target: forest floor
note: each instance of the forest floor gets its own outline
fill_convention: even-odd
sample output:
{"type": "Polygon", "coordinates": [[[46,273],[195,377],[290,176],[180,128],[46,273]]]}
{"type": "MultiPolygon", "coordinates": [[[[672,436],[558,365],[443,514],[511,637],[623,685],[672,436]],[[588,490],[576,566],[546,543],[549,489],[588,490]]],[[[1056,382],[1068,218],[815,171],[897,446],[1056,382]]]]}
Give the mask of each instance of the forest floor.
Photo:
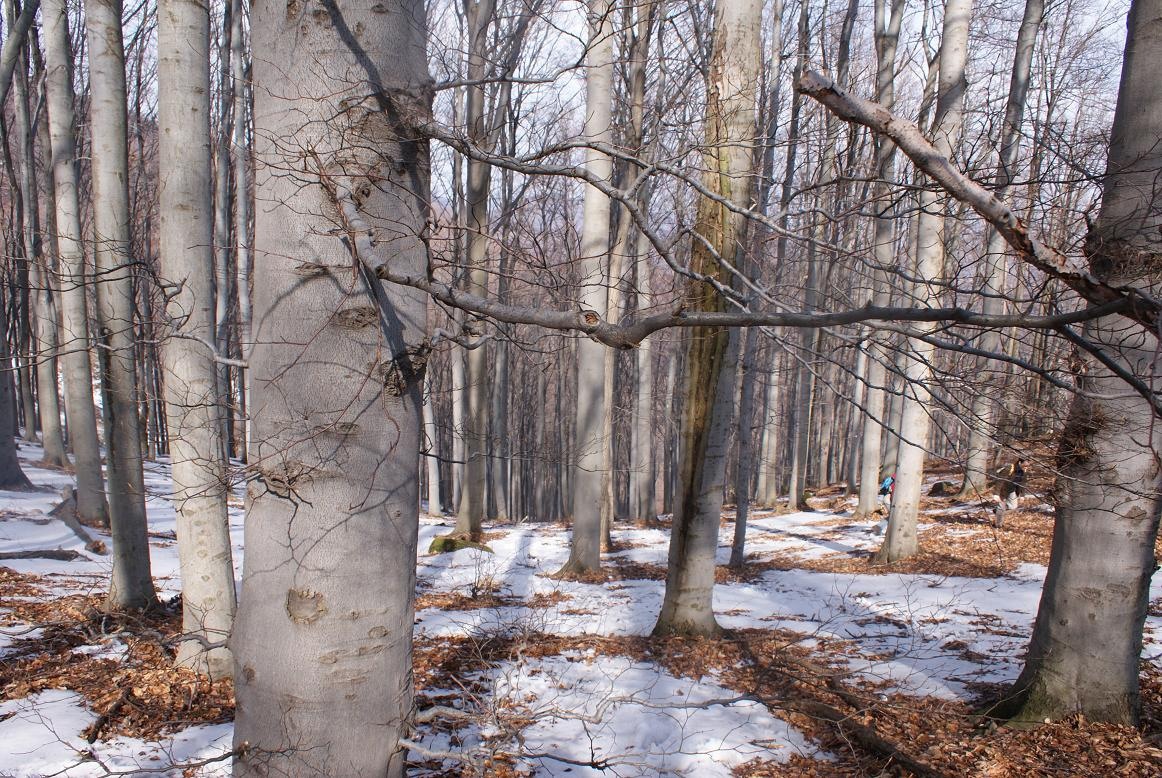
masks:
{"type": "MultiPolygon", "coordinates": [[[[723,516],[715,606],[723,636],[698,640],[649,638],[663,597],[668,528],[617,525],[603,576],[580,582],[553,578],[568,556],[568,530],[559,524],[519,523],[488,527],[488,550],[426,555],[431,539],[450,530],[451,521],[421,516],[415,636],[418,724],[413,775],[828,776],[924,773],[949,776],[1080,775],[1154,776],[1162,773],[1162,578],[1155,577],[1142,666],[1144,720],[1141,729],[1097,725],[1078,719],[1028,730],[999,729],[973,714],[1017,676],[1040,595],[1052,530],[1052,511],[1039,497],[1027,497],[997,530],[988,500],[927,499],[921,530],[922,555],[898,566],[872,566],[873,522],[852,519],[850,499],[824,489],[809,512],[758,511],[751,516],[746,570],[726,568],[734,514],[723,516]]],[[[110,557],[91,554],[63,523],[47,515],[70,475],[36,466],[39,449],[23,447],[26,471],[40,492],[0,492],[0,555],[50,548],[77,552],[74,560],[0,559],[0,776],[227,775],[233,703],[230,682],[210,684],[171,666],[174,638],[180,630],[178,563],[166,466],[152,463],[146,468],[154,575],[166,606],[141,618],[113,618],[96,610],[106,586],[110,557]]],[[[238,570],[242,559],[241,501],[235,496],[230,509],[238,570]]]]}

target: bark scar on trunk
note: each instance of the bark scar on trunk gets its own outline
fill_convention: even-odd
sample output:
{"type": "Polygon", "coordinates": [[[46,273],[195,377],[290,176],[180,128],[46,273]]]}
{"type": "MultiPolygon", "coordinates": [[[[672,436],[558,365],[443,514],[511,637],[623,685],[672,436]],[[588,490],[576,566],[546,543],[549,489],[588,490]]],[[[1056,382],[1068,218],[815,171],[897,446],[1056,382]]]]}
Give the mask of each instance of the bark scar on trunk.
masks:
{"type": "Polygon", "coordinates": [[[374,372],[383,383],[385,395],[393,397],[400,397],[404,395],[409,384],[422,381],[431,349],[426,343],[416,346],[408,347],[405,351],[389,360],[376,365],[374,372]]]}
{"type": "Polygon", "coordinates": [[[333,315],[333,319],[337,326],[345,329],[356,330],[365,328],[378,322],[378,309],[374,306],[356,306],[339,310],[333,315]]]}
{"type": "Polygon", "coordinates": [[[290,589],[287,594],[286,605],[287,612],[291,619],[297,623],[308,624],[315,622],[327,612],[323,594],[305,589],[290,589]]]}

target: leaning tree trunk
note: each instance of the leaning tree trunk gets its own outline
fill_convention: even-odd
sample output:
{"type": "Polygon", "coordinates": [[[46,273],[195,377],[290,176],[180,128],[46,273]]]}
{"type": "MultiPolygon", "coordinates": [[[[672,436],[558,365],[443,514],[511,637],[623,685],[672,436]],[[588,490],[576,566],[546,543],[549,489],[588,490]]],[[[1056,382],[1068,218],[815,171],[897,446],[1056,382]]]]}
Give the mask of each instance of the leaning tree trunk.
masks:
{"type": "Polygon", "coordinates": [[[69,40],[68,17],[64,0],[46,0],[43,8],[46,60],[45,86],[54,183],[62,322],[59,333],[69,439],[75,458],[78,518],[103,522],[108,520],[93,395],[83,247],[76,173],[74,98],[71,74],[72,52],[69,40]]]}
{"type": "MultiPolygon", "coordinates": [[[[900,441],[895,471],[896,480],[885,539],[875,558],[880,562],[891,562],[915,555],[919,550],[917,525],[926,450],[930,428],[931,398],[928,386],[933,379],[934,345],[917,339],[907,344],[903,406],[898,430],[900,441]]],[[[933,145],[945,158],[951,158],[962,126],[968,37],[972,0],[947,0],[939,60],[939,92],[935,118],[933,145]]],[[[918,303],[932,307],[939,305],[945,257],[944,213],[947,197],[931,189],[921,190],[916,241],[916,279],[915,297],[918,303]]],[[[917,324],[914,329],[922,335],[935,332],[935,324],[917,324]]]]}
{"type": "Polygon", "coordinates": [[[412,126],[427,120],[431,98],[423,4],[412,0],[351,0],[322,14],[271,4],[254,6],[253,28],[255,103],[256,200],[255,247],[255,341],[252,354],[252,439],[249,455],[255,478],[248,490],[245,569],[239,617],[232,643],[237,660],[236,776],[404,776],[407,729],[413,695],[411,658],[418,510],[418,470],[424,364],[427,358],[425,300],[412,289],[382,286],[373,273],[371,251],[394,272],[415,275],[425,272],[429,169],[427,143],[414,137],[412,126]]]}
{"type": "Polygon", "coordinates": [[[235,592],[226,498],[226,482],[214,361],[210,348],[214,342],[214,322],[210,120],[209,21],[207,6],[196,0],[161,0],[158,16],[158,92],[160,220],[160,262],[162,279],[175,286],[167,301],[166,312],[171,330],[164,345],[165,392],[183,595],[183,630],[194,637],[179,645],[178,662],[214,678],[232,674],[232,658],[223,643],[230,633],[235,607],[235,592]]]}
{"type": "MultiPolygon", "coordinates": [[[[1088,352],[1058,452],[1058,505],[1049,568],[1024,670],[1005,713],[1018,721],[1038,722],[1080,713],[1090,720],[1136,725],[1140,713],[1139,664],[1162,500],[1158,460],[1162,452],[1162,434],[1152,405],[1088,352]]],[[[1135,0],[1130,9],[1122,76],[1111,136],[1101,211],[1085,244],[1093,273],[1105,284],[1157,290],[1162,286],[1162,259],[1156,239],[1162,222],[1157,200],[1157,174],[1162,165],[1162,79],[1158,79],[1157,64],[1162,58],[1162,0],[1135,0]]],[[[1157,337],[1118,315],[1090,322],[1083,336],[1121,368],[1149,385],[1162,369],[1157,337]]]]}
{"type": "Polygon", "coordinates": [[[128,113],[122,33],[122,4],[120,0],[86,0],[85,19],[89,57],[92,198],[94,216],[93,227],[97,301],[98,340],[104,345],[108,386],[106,420],[108,494],[113,545],[113,570],[106,606],[115,609],[145,608],[157,600],[151,573],[142,461],[140,418],[135,397],[136,377],[133,262],[131,258],[128,159],[128,113]]]}
{"type": "MultiPolygon", "coordinates": [[[[576,575],[597,571],[600,565],[602,511],[605,501],[603,467],[604,369],[605,347],[588,338],[578,341],[577,356],[578,377],[573,460],[575,464],[572,506],[573,522],[570,557],[558,575],[576,575]]],[[[611,141],[611,112],[613,57],[611,16],[609,0],[590,0],[590,39],[587,58],[585,138],[608,145],[611,141]]],[[[580,270],[582,282],[578,303],[582,310],[592,311],[599,316],[606,311],[606,289],[601,276],[609,250],[610,199],[593,186],[586,186],[584,196],[580,270]]],[[[608,182],[613,174],[610,156],[589,148],[586,152],[586,170],[608,182]]]]}
{"type": "MultiPolygon", "coordinates": [[[[1018,33],[1000,146],[998,181],[993,193],[999,199],[1004,199],[1015,177],[1015,166],[1036,38],[1044,13],[1044,0],[1027,0],[1023,18],[1018,33]]],[[[993,424],[1003,370],[987,366],[982,369],[997,375],[974,392],[969,419],[971,424],[964,481],[961,492],[964,497],[976,496],[987,491],[993,424]]],[[[990,230],[985,259],[986,273],[983,308],[986,314],[1003,314],[1005,306],[1005,280],[1007,256],[1003,237],[995,230],[990,230]]],[[[991,329],[982,333],[978,347],[987,352],[999,352],[1002,346],[1000,330],[991,329]]]]}
{"type": "MultiPolygon", "coordinates": [[[[670,542],[665,597],[653,634],[713,635],[721,631],[713,614],[712,600],[726,463],[733,414],[738,335],[717,327],[691,332],[687,346],[678,489],[670,542]]],[[[749,208],[755,122],[754,118],[760,63],[761,0],[720,0],[715,9],[714,39],[708,77],[705,122],[706,169],[702,182],[706,189],[737,208],[749,208]]],[[[723,259],[738,267],[745,250],[743,220],[718,199],[699,198],[695,229],[703,239],[692,240],[691,269],[723,283],[731,283],[723,259]]],[[[725,311],[727,301],[707,282],[690,280],[686,290],[686,307],[695,311],[725,311]]]]}

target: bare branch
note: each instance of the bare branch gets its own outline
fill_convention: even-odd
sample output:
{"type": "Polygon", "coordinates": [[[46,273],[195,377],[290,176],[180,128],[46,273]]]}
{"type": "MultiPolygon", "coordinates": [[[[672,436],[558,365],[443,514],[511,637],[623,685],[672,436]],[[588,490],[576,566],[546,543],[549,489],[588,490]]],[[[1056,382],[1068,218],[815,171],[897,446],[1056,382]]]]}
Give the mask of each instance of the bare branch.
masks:
{"type": "Polygon", "coordinates": [[[958,170],[950,160],[936,150],[913,123],[895,115],[879,104],[847,93],[830,78],[814,71],[807,71],[799,81],[798,90],[819,102],[842,119],[862,125],[891,139],[913,162],[918,168],[934,180],[950,195],[971,207],[1000,233],[1020,258],[1050,276],[1059,279],[1090,303],[1100,306],[1119,298],[1129,303],[1121,313],[1143,325],[1153,332],[1158,328],[1159,302],[1142,289],[1129,286],[1113,286],[1096,278],[1082,259],[1069,257],[1037,241],[1014,211],[984,187],[958,170]]]}

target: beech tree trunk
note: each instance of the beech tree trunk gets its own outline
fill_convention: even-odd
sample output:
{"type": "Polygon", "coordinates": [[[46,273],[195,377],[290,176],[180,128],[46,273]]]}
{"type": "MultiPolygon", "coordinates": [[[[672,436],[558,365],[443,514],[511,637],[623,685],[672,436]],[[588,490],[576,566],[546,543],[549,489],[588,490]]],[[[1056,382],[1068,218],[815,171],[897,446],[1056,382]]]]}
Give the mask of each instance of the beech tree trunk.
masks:
{"type": "MultiPolygon", "coordinates": [[[[1088,719],[1135,726],[1140,713],[1139,666],[1151,578],[1155,570],[1154,547],[1162,511],[1162,485],[1157,464],[1162,448],[1157,412],[1121,379],[1087,352],[1058,453],[1058,505],[1049,568],[1025,666],[1004,713],[1021,722],[1038,722],[1080,713],[1088,719]]],[[[1085,243],[1093,274],[1106,283],[1158,290],[1162,280],[1162,259],[1157,242],[1160,217],[1156,181],[1162,162],[1162,79],[1158,78],[1157,63],[1162,60],[1162,0],[1136,0],[1131,4],[1121,82],[1111,135],[1101,211],[1085,243]]],[[[1162,368],[1156,335],[1117,315],[1089,322],[1083,335],[1125,370],[1149,384],[1162,368]]]]}
{"type": "Polygon", "coordinates": [[[352,248],[365,263],[369,246],[401,273],[424,273],[429,174],[428,145],[410,130],[430,115],[431,83],[426,66],[425,6],[413,0],[348,0],[317,14],[315,7],[257,4],[253,16],[255,101],[256,208],[255,225],[255,342],[252,354],[252,437],[249,460],[256,476],[248,490],[245,569],[239,617],[232,643],[237,657],[235,746],[244,748],[235,765],[236,776],[404,776],[404,738],[412,711],[412,640],[418,510],[418,473],[423,375],[427,356],[425,299],[413,289],[382,286],[365,265],[354,275],[352,248]]]}
{"type": "Polygon", "coordinates": [[[170,332],[163,348],[166,403],[183,598],[183,630],[194,637],[180,644],[176,661],[212,678],[229,677],[233,668],[229,650],[222,644],[230,633],[235,607],[235,591],[226,497],[227,488],[215,370],[211,349],[216,340],[212,270],[214,259],[210,117],[209,20],[207,5],[196,0],[161,0],[158,15],[158,94],[160,209],[160,262],[162,278],[177,286],[166,303],[170,332]]]}
{"type": "MultiPolygon", "coordinates": [[[[577,355],[578,382],[575,423],[572,513],[573,525],[570,556],[558,575],[580,575],[598,570],[600,566],[602,512],[605,501],[604,448],[603,443],[605,347],[590,338],[578,340],[577,355]]],[[[589,0],[590,41],[587,54],[585,138],[607,144],[612,141],[611,116],[613,65],[613,41],[609,0],[589,0]]],[[[606,289],[603,276],[609,252],[609,230],[611,207],[609,198],[594,187],[586,185],[584,197],[580,269],[582,280],[578,303],[581,308],[602,315],[606,310],[606,289]]],[[[612,160],[605,154],[589,148],[586,152],[586,169],[606,182],[612,178],[612,160]]]]}
{"type": "MultiPolygon", "coordinates": [[[[689,334],[685,361],[678,487],[670,542],[665,597],[653,634],[713,635],[721,632],[711,606],[730,428],[733,420],[739,332],[707,327],[689,334]]],[[[751,178],[760,59],[761,0],[722,0],[716,5],[712,52],[708,70],[703,186],[739,208],[750,208],[751,178]]],[[[713,199],[699,198],[695,229],[704,240],[692,240],[691,269],[728,285],[732,279],[722,259],[738,267],[745,250],[744,219],[713,199]]],[[[689,281],[685,296],[688,311],[726,310],[726,300],[708,282],[689,281]]]]}
{"type": "Polygon", "coordinates": [[[62,320],[60,330],[61,366],[64,379],[69,441],[75,459],[78,518],[105,523],[108,518],[93,397],[93,378],[90,354],[84,261],[76,172],[74,99],[71,73],[72,59],[65,0],[46,0],[43,9],[46,61],[45,85],[52,153],[62,320]]]}
{"type": "MultiPolygon", "coordinates": [[[[877,510],[879,485],[882,481],[881,449],[886,410],[887,361],[892,357],[882,340],[873,335],[868,344],[867,389],[863,412],[862,454],[859,481],[859,498],[855,516],[869,516],[877,510]]],[[[891,295],[888,286],[888,274],[896,256],[894,230],[894,223],[897,217],[891,204],[891,181],[894,176],[894,143],[881,135],[875,137],[875,160],[878,180],[873,191],[877,213],[874,224],[873,247],[876,269],[873,275],[873,305],[889,305],[891,295]]],[[[884,0],[875,0],[875,26],[877,58],[876,100],[890,111],[894,104],[895,61],[905,0],[890,0],[890,10],[885,14],[884,0]]]]}
{"type": "MultiPolygon", "coordinates": [[[[248,128],[250,99],[243,24],[244,8],[241,0],[229,0],[232,4],[231,65],[234,108],[233,134],[231,148],[234,178],[235,225],[234,229],[236,285],[238,308],[238,352],[244,362],[248,360],[252,338],[250,225],[251,204],[248,128]]],[[[246,368],[239,368],[239,389],[241,423],[236,434],[238,451],[245,453],[249,436],[249,374],[246,368]]]]}
{"type": "MultiPolygon", "coordinates": [[[[1023,17],[1018,33],[1000,146],[997,184],[992,193],[999,199],[1005,199],[1014,177],[1035,42],[1044,12],[1044,0],[1027,0],[1023,17]]],[[[1002,366],[990,365],[981,368],[997,375],[974,393],[969,420],[970,432],[964,482],[961,492],[965,497],[974,497],[986,492],[988,487],[995,412],[998,402],[997,392],[1004,374],[1002,366]]],[[[986,276],[982,291],[984,296],[983,309],[986,314],[999,314],[1005,312],[1005,279],[1008,262],[1004,238],[995,230],[990,230],[985,256],[986,276]]],[[[979,348],[989,352],[999,352],[1002,345],[1000,331],[991,329],[985,331],[979,340],[979,348]]]]}
{"type": "Polygon", "coordinates": [[[11,379],[12,361],[8,352],[8,308],[4,301],[0,299],[0,489],[11,490],[28,490],[34,488],[23,471],[19,461],[15,438],[18,432],[16,425],[14,383],[11,379]]]}
{"type": "MultiPolygon", "coordinates": [[[[467,353],[464,480],[453,535],[479,539],[487,506],[487,484],[489,445],[489,405],[488,401],[489,371],[486,347],[479,347],[467,353]]],[[[490,239],[489,199],[491,178],[489,164],[470,158],[466,162],[466,179],[468,292],[482,297],[487,295],[488,277],[486,264],[490,239]]],[[[468,80],[476,82],[466,88],[465,121],[469,140],[481,146],[488,132],[485,126],[485,95],[482,81],[487,73],[487,34],[494,11],[494,0],[472,0],[465,3],[468,34],[468,80]]]]}
{"type": "Polygon", "coordinates": [[[735,481],[736,517],[730,557],[730,566],[741,569],[745,562],[745,538],[751,498],[751,487],[753,479],[754,440],[757,430],[753,423],[754,415],[755,375],[758,344],[758,332],[748,328],[744,337],[743,356],[741,370],[738,409],[738,452],[735,481]]]}
{"type": "Polygon", "coordinates": [[[135,347],[133,261],[131,257],[128,156],[128,111],[122,31],[122,5],[120,0],[86,0],[85,15],[89,60],[92,196],[98,332],[98,339],[105,348],[107,384],[106,430],[108,493],[113,544],[113,572],[105,606],[114,609],[142,609],[156,602],[150,563],[142,458],[140,421],[135,394],[137,385],[135,347]]]}
{"type": "MultiPolygon", "coordinates": [[[[936,347],[927,342],[912,339],[906,346],[905,387],[899,428],[900,442],[895,470],[896,478],[885,540],[875,557],[878,562],[892,562],[915,555],[919,551],[917,523],[932,410],[929,386],[933,376],[932,368],[936,347]]],[[[939,60],[938,100],[934,119],[933,146],[946,158],[952,158],[963,120],[963,103],[966,84],[964,75],[972,0],[947,0],[939,60]]],[[[916,247],[916,277],[921,280],[915,286],[914,297],[921,305],[938,306],[941,289],[938,281],[944,277],[945,242],[944,218],[947,196],[929,188],[920,192],[916,247]]],[[[914,329],[922,334],[936,331],[934,324],[918,324],[914,329]]]]}
{"type": "MultiPolygon", "coordinates": [[[[32,309],[31,325],[35,342],[36,370],[38,389],[37,405],[45,464],[63,468],[67,463],[60,414],[56,365],[57,314],[51,285],[56,253],[55,230],[49,229],[49,221],[54,226],[51,179],[37,169],[29,104],[27,67],[24,63],[14,75],[14,131],[18,137],[21,179],[24,205],[24,247],[29,269],[28,279],[33,291],[29,296],[32,309]],[[46,181],[37,180],[42,174],[46,181]]],[[[47,123],[42,120],[38,124],[37,130],[46,149],[50,148],[47,138],[47,123]]],[[[39,58],[32,59],[39,66],[39,58]]]]}

